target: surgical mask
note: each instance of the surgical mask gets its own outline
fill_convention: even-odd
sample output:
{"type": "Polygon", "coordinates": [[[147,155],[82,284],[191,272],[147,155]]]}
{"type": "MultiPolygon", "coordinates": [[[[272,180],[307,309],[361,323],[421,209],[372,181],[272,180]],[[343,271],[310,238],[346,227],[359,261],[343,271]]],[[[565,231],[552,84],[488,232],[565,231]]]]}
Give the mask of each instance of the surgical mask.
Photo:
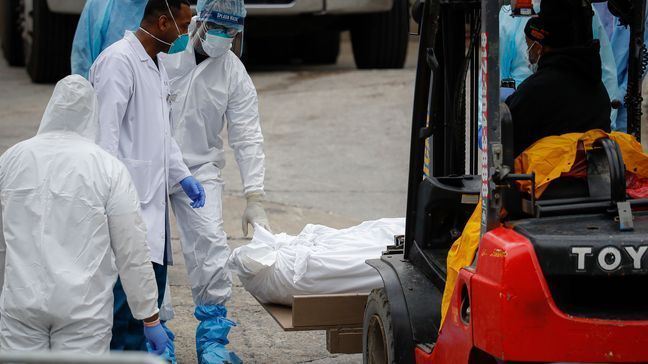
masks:
{"type": "Polygon", "coordinates": [[[168,54],[172,54],[181,52],[185,50],[188,44],[190,39],[189,34],[183,34],[175,40],[170,46],[168,53],[167,51],[168,54]]]}
{"type": "Polygon", "coordinates": [[[215,33],[212,29],[205,34],[205,39],[201,39],[202,48],[205,53],[210,57],[216,58],[221,56],[231,49],[233,41],[233,38],[227,37],[221,35],[213,34],[215,33]]]}
{"type": "Polygon", "coordinates": [[[527,49],[524,54],[526,62],[527,62],[528,66],[532,73],[536,73],[538,69],[539,56],[535,63],[530,60],[530,52],[538,43],[534,41],[527,49]]]}
{"type": "Polygon", "coordinates": [[[170,46],[170,47],[167,53],[172,54],[181,52],[185,50],[189,42],[189,34],[182,34],[173,15],[173,13],[169,5],[167,0],[165,0],[166,5],[172,20],[177,30],[178,34],[178,38],[174,42],[170,44],[166,42],[162,42],[170,46]]]}
{"type": "Polygon", "coordinates": [[[534,10],[537,15],[540,11],[540,4],[541,0],[534,0],[532,1],[534,10]]]}
{"type": "Polygon", "coordinates": [[[140,26],[139,29],[147,34],[159,42],[168,46],[169,46],[169,50],[165,53],[172,54],[181,52],[185,50],[188,44],[190,39],[189,34],[181,34],[180,30],[169,6],[167,1],[165,0],[170,16],[174,23],[178,33],[178,38],[172,43],[167,42],[155,36],[140,26]]]}

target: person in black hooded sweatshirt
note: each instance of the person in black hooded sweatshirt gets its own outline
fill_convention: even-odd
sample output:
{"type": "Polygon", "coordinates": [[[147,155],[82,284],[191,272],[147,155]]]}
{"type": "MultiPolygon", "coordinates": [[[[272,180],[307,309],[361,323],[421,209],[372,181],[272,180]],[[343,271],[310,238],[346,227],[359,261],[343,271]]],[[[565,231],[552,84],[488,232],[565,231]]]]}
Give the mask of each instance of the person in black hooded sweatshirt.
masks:
{"type": "Polygon", "coordinates": [[[591,25],[593,13],[589,6],[583,8],[581,0],[542,0],[539,16],[529,20],[525,28],[530,67],[534,70],[534,74],[521,83],[517,91],[505,100],[512,113],[514,129],[514,149],[517,156],[535,142],[547,136],[576,132],[585,132],[592,129],[601,129],[609,133],[611,121],[609,117],[611,109],[610,98],[602,81],[602,70],[598,41],[593,39],[591,25]]]}

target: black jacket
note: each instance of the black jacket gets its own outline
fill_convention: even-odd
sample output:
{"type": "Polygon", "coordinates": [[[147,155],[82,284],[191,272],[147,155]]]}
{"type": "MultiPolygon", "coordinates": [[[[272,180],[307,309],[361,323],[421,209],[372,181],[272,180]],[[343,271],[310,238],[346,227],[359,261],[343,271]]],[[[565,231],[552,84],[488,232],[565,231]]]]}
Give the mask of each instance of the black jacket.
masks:
{"type": "Polygon", "coordinates": [[[611,111],[610,98],[602,81],[602,68],[597,44],[585,47],[564,48],[550,52],[542,56],[539,62],[537,72],[521,83],[517,91],[506,100],[512,114],[514,129],[514,148],[517,156],[533,143],[547,136],[576,132],[585,132],[592,129],[601,129],[610,132],[610,115],[611,111]]]}

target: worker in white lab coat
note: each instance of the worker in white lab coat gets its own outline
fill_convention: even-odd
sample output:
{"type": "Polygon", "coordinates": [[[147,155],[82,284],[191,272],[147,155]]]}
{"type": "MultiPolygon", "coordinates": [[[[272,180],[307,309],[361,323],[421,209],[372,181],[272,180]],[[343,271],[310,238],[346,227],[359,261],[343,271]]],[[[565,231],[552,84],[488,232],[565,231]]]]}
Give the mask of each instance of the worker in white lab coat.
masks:
{"type": "MultiPolygon", "coordinates": [[[[168,223],[167,192],[178,183],[190,198],[192,207],[197,208],[204,206],[205,196],[202,186],[191,174],[183,161],[181,153],[170,132],[169,88],[167,74],[157,59],[157,54],[185,48],[188,40],[188,27],[191,20],[191,10],[188,0],[149,0],[139,30],[126,33],[125,37],[102,52],[91,68],[89,78],[96,90],[99,102],[100,133],[97,140],[98,144],[125,164],[131,175],[137,190],[147,231],[147,238],[158,286],[160,301],[164,295],[166,279],[166,267],[171,261],[170,237],[168,223]]],[[[111,350],[146,350],[146,342],[142,334],[141,322],[135,321],[127,305],[121,281],[115,287],[115,307],[111,350]]]]}

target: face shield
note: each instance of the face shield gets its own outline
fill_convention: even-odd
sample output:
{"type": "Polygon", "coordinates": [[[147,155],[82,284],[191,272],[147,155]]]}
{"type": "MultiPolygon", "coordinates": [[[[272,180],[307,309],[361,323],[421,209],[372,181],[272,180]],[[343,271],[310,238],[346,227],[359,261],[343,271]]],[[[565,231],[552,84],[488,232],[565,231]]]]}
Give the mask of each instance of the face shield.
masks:
{"type": "Polygon", "coordinates": [[[198,34],[196,48],[199,52],[211,57],[218,56],[223,54],[223,48],[232,49],[240,58],[243,48],[243,38],[244,22],[246,14],[245,6],[243,0],[203,0],[198,2],[198,21],[201,25],[198,30],[198,34]]]}
{"type": "Polygon", "coordinates": [[[199,25],[194,38],[195,45],[198,52],[211,57],[220,57],[231,49],[240,57],[242,55],[243,35],[243,18],[239,18],[234,16],[217,12],[211,12],[207,14],[202,13],[198,18],[199,25]],[[233,47],[235,43],[237,47],[233,47]]]}

